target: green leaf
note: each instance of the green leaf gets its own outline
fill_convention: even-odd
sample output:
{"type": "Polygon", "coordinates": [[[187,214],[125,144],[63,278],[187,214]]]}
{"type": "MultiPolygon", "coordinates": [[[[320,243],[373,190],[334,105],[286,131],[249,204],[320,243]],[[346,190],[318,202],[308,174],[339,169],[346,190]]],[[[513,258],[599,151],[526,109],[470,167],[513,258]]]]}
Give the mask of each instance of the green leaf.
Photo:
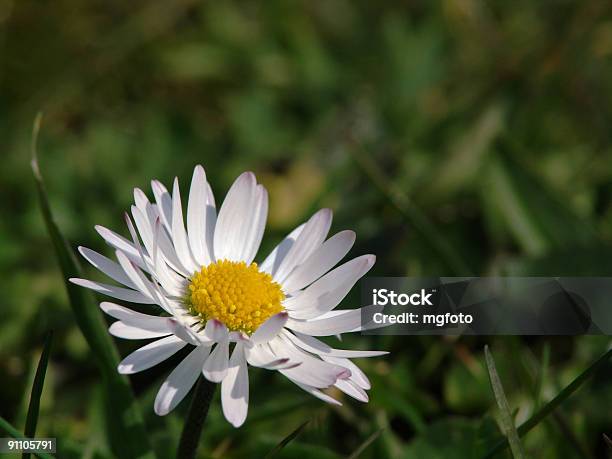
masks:
{"type": "MultiPolygon", "coordinates": [[[[13,438],[18,440],[22,440],[26,439],[18,430],[2,417],[0,415],[0,430],[4,431],[13,438]]],[[[46,453],[39,452],[34,454],[38,457],[42,459],[54,459],[54,456],[46,453]]]]}
{"type": "Polygon", "coordinates": [[[525,454],[517,432],[513,417],[500,379],[496,369],[493,357],[489,350],[488,345],[484,348],[486,364],[489,374],[491,384],[495,397],[497,403],[501,413],[501,419],[503,430],[509,442],[512,453],[515,458],[521,459],[525,458],[525,454]]]}
{"type": "Polygon", "coordinates": [[[471,270],[468,264],[464,259],[462,254],[450,243],[443,233],[400,187],[396,186],[368,152],[355,148],[350,151],[358,165],[371,182],[409,223],[411,227],[421,236],[435,255],[444,261],[450,271],[457,275],[469,275],[471,270]]]}
{"type": "Polygon", "coordinates": [[[482,175],[486,178],[483,190],[483,198],[489,205],[490,212],[497,214],[526,253],[533,256],[543,255],[553,249],[560,249],[571,245],[584,246],[596,240],[595,231],[588,221],[574,214],[566,203],[560,201],[535,177],[519,164],[510,159],[511,154],[506,154],[507,144],[500,141],[497,145],[499,153],[490,159],[486,173],[482,175]]]}
{"type": "Polygon", "coordinates": [[[493,420],[487,417],[480,421],[461,417],[448,417],[428,424],[426,431],[413,439],[403,451],[401,457],[405,459],[423,458],[432,459],[444,459],[448,458],[459,459],[473,459],[478,457],[486,451],[486,446],[500,434],[493,420]]]}
{"type": "Polygon", "coordinates": [[[609,450],[610,449],[612,452],[612,439],[605,434],[603,434],[603,437],[606,444],[609,450]]]}
{"type": "Polygon", "coordinates": [[[526,276],[592,276],[596,277],[612,275],[612,248],[601,245],[579,246],[568,246],[561,249],[554,249],[542,256],[517,258],[506,261],[502,266],[504,275],[517,277],[526,276]]]}
{"type": "MultiPolygon", "coordinates": [[[[53,333],[51,330],[47,335],[44,346],[37,368],[32,388],[26,420],[25,431],[24,430],[25,437],[31,438],[35,437],[39,413],[40,403],[51,348],[53,333]]],[[[30,457],[30,453],[23,453],[22,458],[27,459],[30,457]]]]}
{"type": "MultiPolygon", "coordinates": [[[[517,429],[517,434],[521,437],[537,426],[540,422],[550,414],[564,401],[571,395],[585,382],[597,372],[601,368],[606,364],[612,355],[612,349],[610,349],[594,362],[578,376],[555,397],[538,411],[517,429]]],[[[508,445],[507,439],[504,438],[496,443],[482,459],[492,458],[499,452],[505,449],[508,445]]]]}
{"type": "Polygon", "coordinates": [[[490,145],[504,126],[506,109],[505,104],[499,101],[495,101],[490,105],[484,108],[472,125],[467,127],[462,135],[451,143],[451,147],[445,157],[436,168],[436,179],[425,184],[426,192],[421,194],[425,196],[443,196],[447,198],[467,188],[478,184],[479,173],[483,164],[483,160],[490,152],[490,145]]]}
{"type": "Polygon", "coordinates": [[[541,365],[538,373],[535,385],[534,400],[534,406],[538,409],[541,405],[542,401],[543,389],[550,360],[550,347],[549,343],[544,343],[541,365]]]}
{"type": "Polygon", "coordinates": [[[454,412],[461,413],[472,413],[478,410],[486,410],[490,404],[489,383],[486,370],[484,366],[481,362],[474,359],[474,367],[469,367],[463,362],[458,360],[451,363],[444,377],[442,389],[444,398],[449,406],[454,412]]]}
{"type": "Polygon", "coordinates": [[[108,333],[106,324],[92,294],[86,290],[67,281],[72,277],[81,277],[81,267],[74,253],[60,231],[51,210],[36,153],[36,143],[41,120],[40,113],[35,120],[32,141],[32,160],[31,164],[36,184],[40,208],[62,272],[71,307],[79,327],[91,349],[94,359],[100,370],[105,391],[107,412],[106,421],[110,447],[115,456],[121,458],[154,458],[140,411],[127,378],[117,372],[117,366],[120,360],[118,352],[113,341],[108,333]]]}
{"type": "Polygon", "coordinates": [[[310,422],[310,420],[307,420],[299,426],[279,442],[265,457],[268,458],[274,457],[280,451],[288,444],[298,436],[306,427],[310,422]]]}
{"type": "Polygon", "coordinates": [[[375,440],[379,437],[383,430],[384,429],[379,429],[379,430],[370,435],[348,458],[349,459],[357,459],[375,440]]]}

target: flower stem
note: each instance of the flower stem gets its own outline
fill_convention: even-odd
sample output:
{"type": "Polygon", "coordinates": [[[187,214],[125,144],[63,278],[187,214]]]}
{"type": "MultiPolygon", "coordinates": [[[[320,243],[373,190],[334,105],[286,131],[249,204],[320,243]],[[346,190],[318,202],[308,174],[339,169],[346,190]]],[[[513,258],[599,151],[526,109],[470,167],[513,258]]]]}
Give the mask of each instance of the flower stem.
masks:
{"type": "Polygon", "coordinates": [[[177,453],[177,459],[193,459],[195,458],[203,426],[208,414],[209,408],[214,395],[217,384],[209,381],[200,375],[195,390],[189,409],[188,415],[184,425],[177,453]]]}

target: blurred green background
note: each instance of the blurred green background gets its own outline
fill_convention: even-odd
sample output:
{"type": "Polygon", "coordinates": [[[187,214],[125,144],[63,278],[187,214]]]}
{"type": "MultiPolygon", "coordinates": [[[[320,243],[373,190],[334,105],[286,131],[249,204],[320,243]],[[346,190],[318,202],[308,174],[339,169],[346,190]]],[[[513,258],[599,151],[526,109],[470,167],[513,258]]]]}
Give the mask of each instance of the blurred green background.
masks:
{"type": "MultiPolygon", "coordinates": [[[[105,444],[98,373],[70,309],[52,247],[37,205],[29,151],[31,125],[38,110],[45,112],[39,145],[41,167],[58,224],[73,246],[84,245],[109,254],[92,227],[97,223],[126,234],[122,217],[136,185],[149,191],[149,179],[158,178],[167,184],[178,175],[186,193],[194,164],[203,163],[219,203],[234,178],[243,170],[253,170],[270,192],[269,228],[264,239],[264,253],[316,209],[325,206],[335,209],[334,230],[353,228],[359,236],[351,254],[376,253],[375,275],[612,275],[612,3],[601,1],[484,2],[475,0],[355,2],[345,0],[248,2],[150,1],[0,0],[0,292],[0,414],[21,429],[45,332],[52,327],[56,333],[44,394],[38,434],[60,438],[58,457],[110,457],[105,444]]],[[[608,337],[509,338],[345,337],[345,346],[391,350],[390,356],[358,362],[373,380],[370,404],[364,405],[342,396],[344,407],[330,407],[301,392],[280,375],[262,370],[251,371],[251,403],[246,426],[236,431],[223,420],[217,399],[207,422],[200,458],[260,457],[305,420],[313,421],[278,457],[344,458],[379,428],[383,433],[359,456],[366,458],[478,458],[482,447],[499,437],[498,414],[484,364],[483,345],[490,345],[518,423],[526,419],[610,346],[608,337]]],[[[609,454],[602,434],[612,435],[612,369],[608,365],[523,440],[527,450],[534,458],[596,458],[609,454]]],[[[131,378],[159,457],[173,456],[188,402],[164,419],[153,415],[153,396],[176,359],[131,378]]],[[[117,342],[123,356],[137,344],[117,342]]],[[[345,305],[356,306],[360,299],[356,289],[345,305]]]]}

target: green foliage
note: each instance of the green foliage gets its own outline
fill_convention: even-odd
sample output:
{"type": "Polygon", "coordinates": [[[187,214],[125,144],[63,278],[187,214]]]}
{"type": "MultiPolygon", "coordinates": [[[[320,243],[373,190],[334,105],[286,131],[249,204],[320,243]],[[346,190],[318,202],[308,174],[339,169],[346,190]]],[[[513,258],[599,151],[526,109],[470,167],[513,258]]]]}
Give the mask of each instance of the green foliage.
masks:
{"type": "MultiPolygon", "coordinates": [[[[269,225],[260,256],[317,208],[334,208],[333,230],[354,229],[359,237],[350,255],[377,254],[373,275],[612,275],[612,59],[612,7],[608,2],[394,1],[265,2],[96,2],[0,1],[0,46],[3,68],[0,84],[2,163],[0,170],[0,286],[4,295],[0,312],[0,412],[13,426],[25,427],[36,356],[48,330],[54,329],[54,349],[40,403],[36,435],[60,438],[59,458],[103,458],[147,454],[147,437],[158,458],[174,457],[189,403],[163,419],[153,415],[152,399],[174,361],[125,380],[114,371],[119,358],[137,344],[111,339],[95,300],[81,288],[69,287],[70,307],[55,259],[59,252],[64,270],[75,271],[74,247],[81,245],[110,254],[92,227],[98,223],[126,235],[121,213],[131,204],[133,186],[147,191],[152,177],[168,184],[176,174],[185,193],[194,164],[203,163],[219,203],[237,173],[253,169],[270,194],[269,225]],[[41,161],[53,216],[67,243],[55,231],[52,246],[38,206],[37,181],[32,181],[28,150],[32,120],[41,108],[46,114],[40,141],[41,161]]],[[[280,375],[256,369],[250,372],[251,402],[247,423],[237,431],[224,422],[217,399],[211,405],[199,458],[264,457],[293,427],[314,420],[276,455],[282,458],[346,458],[381,428],[381,435],[362,452],[360,458],[479,457],[508,445],[491,419],[496,400],[488,385],[480,338],[345,336],[343,344],[350,348],[390,350],[385,358],[358,361],[373,382],[367,406],[340,396],[343,407],[330,407],[302,393],[280,375]]],[[[605,455],[612,397],[608,365],[601,362],[582,391],[563,391],[609,347],[608,337],[509,338],[489,339],[526,453],[535,457],[572,457],[576,448],[551,414],[551,400],[563,400],[565,426],[593,458],[605,455]],[[545,379],[529,378],[525,362],[536,360],[549,347],[545,379]]],[[[353,307],[360,301],[357,290],[344,303],[353,307]]],[[[87,266],[83,275],[97,279],[98,273],[87,266]]]]}
{"type": "MultiPolygon", "coordinates": [[[[155,457],[151,451],[139,408],[126,377],[116,371],[120,359],[111,337],[107,332],[105,322],[92,296],[88,291],[71,283],[67,280],[81,275],[81,268],[71,248],[62,235],[54,219],[47,196],[36,153],[36,143],[41,117],[37,116],[34,127],[32,168],[36,183],[41,211],[57,256],[72,309],[77,322],[91,349],[93,357],[101,371],[104,388],[106,415],[106,426],[109,437],[109,445],[114,455],[121,458],[150,458],[155,457]],[[132,440],[138,438],[137,442],[132,440]]],[[[42,381],[35,380],[35,389],[42,391],[42,381]]],[[[33,431],[34,421],[30,421],[26,428],[33,431]]]]}
{"type": "Polygon", "coordinates": [[[524,450],[519,438],[516,428],[513,416],[510,409],[499,375],[497,371],[493,357],[487,345],[484,349],[486,363],[492,388],[500,411],[500,421],[502,425],[504,434],[507,439],[514,458],[517,459],[524,459],[525,455],[524,450]]]}
{"type": "Polygon", "coordinates": [[[302,431],[306,428],[310,421],[309,420],[304,422],[299,426],[280,441],[266,456],[266,458],[271,458],[275,456],[292,441],[299,436],[302,431]]]}
{"type": "MultiPolygon", "coordinates": [[[[28,438],[35,438],[36,428],[38,420],[40,405],[40,398],[41,398],[51,349],[53,332],[49,330],[36,371],[28,408],[24,436],[28,438]]],[[[23,453],[23,459],[28,459],[31,455],[28,453],[23,453]]]]}
{"type": "MultiPolygon", "coordinates": [[[[21,434],[18,429],[13,426],[7,421],[4,418],[0,417],[0,431],[1,431],[7,434],[11,437],[15,439],[25,439],[26,437],[21,434]]],[[[45,453],[36,453],[36,456],[42,459],[53,459],[55,456],[45,453]]]]}

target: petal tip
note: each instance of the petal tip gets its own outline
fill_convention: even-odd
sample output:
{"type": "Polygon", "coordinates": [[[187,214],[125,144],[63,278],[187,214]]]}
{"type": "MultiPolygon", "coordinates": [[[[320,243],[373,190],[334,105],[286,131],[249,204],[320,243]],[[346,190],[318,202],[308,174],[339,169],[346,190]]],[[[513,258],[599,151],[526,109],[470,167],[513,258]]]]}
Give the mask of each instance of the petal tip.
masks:
{"type": "Polygon", "coordinates": [[[127,375],[128,374],[132,374],[130,367],[125,365],[120,364],[117,366],[117,370],[119,374],[127,375]]]}
{"type": "Polygon", "coordinates": [[[326,217],[330,217],[333,213],[333,212],[331,208],[321,208],[318,213],[323,216],[326,217]]]}

